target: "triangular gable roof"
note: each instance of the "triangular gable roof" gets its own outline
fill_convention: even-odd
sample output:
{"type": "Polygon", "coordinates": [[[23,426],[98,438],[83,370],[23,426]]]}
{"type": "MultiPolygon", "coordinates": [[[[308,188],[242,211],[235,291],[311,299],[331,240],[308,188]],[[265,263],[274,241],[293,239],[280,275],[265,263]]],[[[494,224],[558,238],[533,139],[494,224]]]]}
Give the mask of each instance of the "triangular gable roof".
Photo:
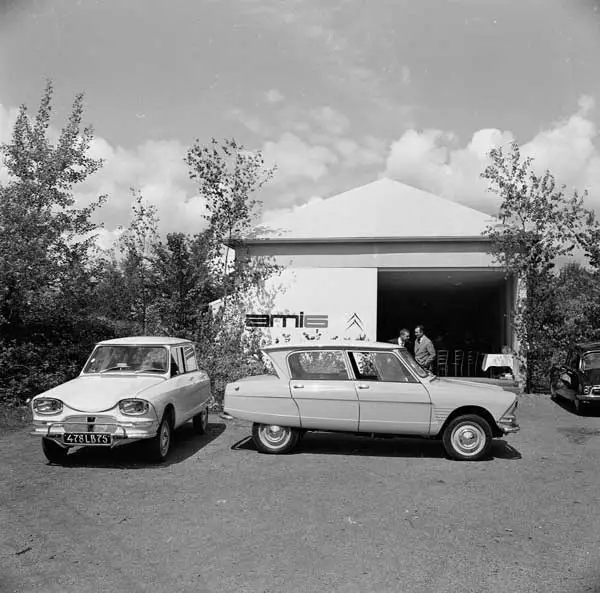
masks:
{"type": "Polygon", "coordinates": [[[383,178],[374,182],[298,208],[256,228],[252,239],[275,240],[328,240],[332,239],[367,240],[426,238],[436,239],[447,238],[480,238],[483,230],[494,220],[492,216],[471,208],[388,178],[383,178]]]}

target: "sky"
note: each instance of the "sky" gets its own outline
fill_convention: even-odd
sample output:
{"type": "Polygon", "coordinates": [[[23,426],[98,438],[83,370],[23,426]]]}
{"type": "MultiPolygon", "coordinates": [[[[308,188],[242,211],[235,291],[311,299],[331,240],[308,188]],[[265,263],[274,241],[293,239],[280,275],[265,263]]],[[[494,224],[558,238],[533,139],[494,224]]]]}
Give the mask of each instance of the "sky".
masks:
{"type": "Polygon", "coordinates": [[[275,177],[260,191],[264,221],[274,220],[278,215],[386,176],[492,214],[498,204],[480,177],[490,148],[516,140],[540,170],[550,169],[560,183],[589,193],[586,204],[600,212],[600,0],[169,0],[51,0],[0,0],[0,141],[8,141],[18,108],[23,103],[35,114],[47,78],[55,85],[53,126],[60,130],[77,92],[85,92],[85,122],[94,126],[93,155],[105,159],[104,168],[75,191],[81,205],[106,192],[110,198],[97,215],[104,225],[102,244],[109,245],[129,219],[133,187],[158,208],[161,231],[199,232],[205,225],[203,200],[189,180],[183,157],[193,142],[233,137],[252,150],[261,150],[268,164],[277,166],[275,177]]]}

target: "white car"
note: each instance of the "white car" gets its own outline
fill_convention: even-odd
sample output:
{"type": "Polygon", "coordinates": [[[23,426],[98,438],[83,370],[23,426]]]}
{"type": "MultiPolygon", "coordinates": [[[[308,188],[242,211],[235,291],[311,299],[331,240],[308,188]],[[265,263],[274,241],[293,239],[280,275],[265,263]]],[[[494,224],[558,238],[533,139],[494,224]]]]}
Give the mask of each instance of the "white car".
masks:
{"type": "Polygon", "coordinates": [[[31,403],[33,415],[33,435],[42,437],[42,449],[48,460],[54,463],[64,462],[70,448],[80,446],[114,447],[144,439],[148,439],[148,452],[155,461],[165,461],[171,448],[174,430],[190,420],[199,434],[207,432],[208,408],[211,392],[209,376],[198,368],[195,347],[191,341],[177,338],[137,336],[98,342],[78,377],[34,397],[31,403]]]}
{"type": "Polygon", "coordinates": [[[262,351],[271,361],[275,374],[246,377],[226,385],[223,410],[231,416],[253,422],[253,438],[259,452],[275,454],[291,451],[306,431],[325,431],[422,437],[441,440],[448,455],[454,459],[473,461],[488,457],[493,439],[519,431],[516,417],[517,396],[497,386],[459,380],[441,379],[419,366],[405,349],[386,343],[359,341],[315,342],[266,346],[262,351]]]}

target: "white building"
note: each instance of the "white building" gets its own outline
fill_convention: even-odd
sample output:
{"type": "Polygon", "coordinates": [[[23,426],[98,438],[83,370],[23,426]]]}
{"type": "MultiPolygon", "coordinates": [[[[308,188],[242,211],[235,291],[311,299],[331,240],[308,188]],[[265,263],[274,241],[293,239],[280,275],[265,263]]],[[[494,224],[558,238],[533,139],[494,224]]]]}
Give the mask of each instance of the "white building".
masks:
{"type": "Polygon", "coordinates": [[[295,337],[320,333],[325,337],[356,337],[362,334],[368,339],[386,341],[396,337],[401,326],[413,330],[416,324],[425,324],[427,334],[439,348],[500,352],[503,346],[513,346],[510,312],[515,298],[515,282],[508,278],[487,252],[490,245],[481,232],[495,220],[487,214],[386,178],[305,206],[270,223],[268,229],[258,229],[254,237],[245,241],[251,257],[267,257],[284,268],[281,276],[270,281],[271,287],[278,287],[271,302],[264,301],[248,312],[247,326],[272,327],[271,332],[288,333],[295,337]]]}

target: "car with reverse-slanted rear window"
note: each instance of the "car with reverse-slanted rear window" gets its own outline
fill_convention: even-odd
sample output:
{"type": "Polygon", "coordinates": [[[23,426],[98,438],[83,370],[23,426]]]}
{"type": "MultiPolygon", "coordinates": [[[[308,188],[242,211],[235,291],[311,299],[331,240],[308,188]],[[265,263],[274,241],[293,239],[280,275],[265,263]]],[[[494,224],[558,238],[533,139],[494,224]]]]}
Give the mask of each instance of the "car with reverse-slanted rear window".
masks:
{"type": "Polygon", "coordinates": [[[170,451],[175,430],[191,420],[196,431],[200,434],[206,433],[211,389],[208,374],[198,367],[195,344],[188,340],[171,337],[137,336],[102,341],[96,345],[79,375],[74,379],[38,395],[32,399],[33,429],[31,434],[42,438],[42,449],[47,459],[54,463],[64,463],[71,448],[79,446],[114,447],[146,439],[146,453],[155,461],[165,461],[170,451]]]}
{"type": "Polygon", "coordinates": [[[518,400],[517,395],[496,385],[438,377],[419,366],[406,349],[388,343],[349,341],[286,343],[267,346],[262,351],[271,364],[273,374],[245,377],[226,385],[223,410],[235,418],[251,421],[253,439],[259,452],[275,454],[290,452],[307,431],[345,432],[363,434],[422,437],[441,440],[447,455],[458,460],[479,460],[489,456],[493,438],[519,431],[516,415],[518,400]]]}

